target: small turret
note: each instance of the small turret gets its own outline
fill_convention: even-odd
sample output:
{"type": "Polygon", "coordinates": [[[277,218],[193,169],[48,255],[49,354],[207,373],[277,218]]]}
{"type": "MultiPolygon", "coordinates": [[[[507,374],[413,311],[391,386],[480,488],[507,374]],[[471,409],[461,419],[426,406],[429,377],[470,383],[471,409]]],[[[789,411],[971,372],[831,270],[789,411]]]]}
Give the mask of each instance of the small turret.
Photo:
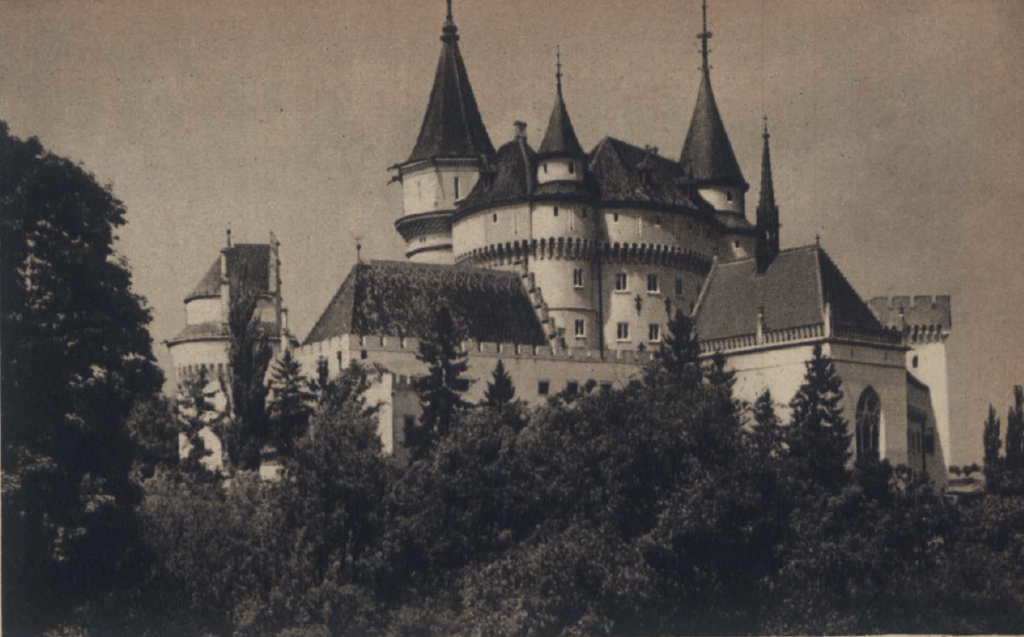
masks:
{"type": "Polygon", "coordinates": [[[679,161],[686,169],[687,175],[699,189],[701,195],[717,209],[743,214],[745,210],[745,194],[749,187],[743,176],[720,115],[711,87],[708,40],[713,36],[707,27],[707,5],[705,1],[702,5],[703,17],[703,31],[697,36],[702,42],[702,77],[697,99],[679,161]]]}
{"type": "Polygon", "coordinates": [[[556,98],[544,137],[538,152],[537,180],[539,184],[557,181],[582,182],[584,178],[585,166],[585,154],[581,147],[575,132],[563,97],[560,49],[557,53],[556,70],[556,98]]]}
{"type": "Polygon", "coordinates": [[[769,140],[770,136],[767,127],[767,117],[765,117],[763,141],[762,167],[760,197],[756,213],[757,217],[757,233],[756,256],[758,271],[764,273],[780,251],[779,223],[779,210],[775,201],[770,156],[769,140]]]}

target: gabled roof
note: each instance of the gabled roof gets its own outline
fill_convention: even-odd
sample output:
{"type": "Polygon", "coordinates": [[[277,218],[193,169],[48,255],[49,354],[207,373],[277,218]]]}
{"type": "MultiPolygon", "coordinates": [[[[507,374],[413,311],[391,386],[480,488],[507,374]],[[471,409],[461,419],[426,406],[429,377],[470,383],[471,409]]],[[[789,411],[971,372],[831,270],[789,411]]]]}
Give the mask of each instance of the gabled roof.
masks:
{"type": "Polygon", "coordinates": [[[308,344],[350,334],[422,337],[431,326],[431,318],[439,307],[446,306],[465,338],[481,341],[543,345],[547,342],[542,328],[519,278],[515,273],[466,267],[389,261],[374,261],[355,265],[303,343],[308,344]]]}
{"type": "Polygon", "coordinates": [[[459,205],[460,210],[512,203],[526,199],[533,191],[533,172],[535,168],[535,152],[523,138],[517,138],[501,146],[489,167],[490,176],[482,175],[470,192],[459,205]]]}
{"type": "Polygon", "coordinates": [[[494,149],[482,120],[459,48],[457,29],[450,19],[445,24],[441,38],[443,43],[433,85],[419,135],[414,149],[404,164],[432,158],[473,158],[493,154],[494,149]]]}
{"type": "Polygon", "coordinates": [[[681,154],[680,162],[689,177],[701,184],[728,185],[746,187],[746,183],[731,145],[718,109],[712,90],[709,72],[704,69],[697,99],[681,154]]]}
{"type": "Polygon", "coordinates": [[[548,126],[538,152],[541,157],[550,156],[584,157],[584,153],[575,132],[562,95],[561,80],[559,79],[556,94],[556,99],[549,120],[548,126]]]}
{"type": "Polygon", "coordinates": [[[758,274],[755,258],[714,264],[695,311],[697,332],[701,341],[707,341],[756,334],[759,311],[763,311],[764,331],[771,331],[825,324],[825,303],[830,305],[832,323],[857,331],[875,333],[883,329],[870,310],[823,249],[818,246],[807,246],[781,251],[763,274],[758,274]]]}
{"type": "MultiPolygon", "coordinates": [[[[269,294],[270,261],[272,257],[272,247],[267,244],[236,244],[223,250],[227,257],[226,270],[233,292],[247,294],[269,294]]],[[[185,299],[186,303],[192,299],[220,295],[221,273],[220,257],[218,256],[193,291],[185,299]]]]}
{"type": "Polygon", "coordinates": [[[590,170],[599,186],[601,203],[606,204],[650,204],[706,210],[710,214],[713,210],[696,192],[691,183],[685,180],[681,165],[650,150],[635,146],[611,137],[606,137],[600,141],[590,154],[590,170]]]}

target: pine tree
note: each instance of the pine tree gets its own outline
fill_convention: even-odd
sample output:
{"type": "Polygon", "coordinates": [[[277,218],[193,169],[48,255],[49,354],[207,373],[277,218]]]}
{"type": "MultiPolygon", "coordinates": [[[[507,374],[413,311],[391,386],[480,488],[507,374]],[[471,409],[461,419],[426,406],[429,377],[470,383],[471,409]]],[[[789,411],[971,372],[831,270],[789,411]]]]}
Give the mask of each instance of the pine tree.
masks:
{"type": "Polygon", "coordinates": [[[702,381],[701,367],[699,360],[700,352],[698,336],[695,331],[693,322],[688,315],[678,310],[669,324],[660,347],[654,354],[654,364],[646,371],[646,384],[653,386],[658,384],[658,378],[665,378],[672,384],[674,391],[691,392],[699,388],[702,381]]]}
{"type": "Polygon", "coordinates": [[[213,403],[217,390],[211,388],[211,384],[206,367],[201,367],[199,371],[180,382],[174,411],[179,430],[184,436],[189,448],[188,454],[180,463],[183,468],[200,476],[208,474],[202,461],[213,453],[207,448],[200,432],[205,428],[214,426],[217,418],[224,416],[217,413],[213,403]]]}
{"type": "Polygon", "coordinates": [[[823,354],[820,344],[814,347],[812,359],[806,363],[805,381],[791,401],[792,419],[786,440],[790,457],[797,469],[798,474],[814,483],[833,490],[844,484],[848,478],[846,464],[851,455],[849,450],[851,438],[848,432],[848,425],[839,405],[843,397],[841,380],[836,373],[833,361],[823,354]]]}
{"type": "Polygon", "coordinates": [[[1000,429],[1001,425],[994,406],[990,404],[987,418],[984,424],[983,435],[984,461],[984,473],[986,480],[986,489],[992,492],[999,492],[1003,470],[1003,462],[1000,456],[1001,442],[1000,429]]]}
{"type": "Polygon", "coordinates": [[[413,460],[425,457],[431,450],[437,439],[444,437],[454,425],[458,410],[466,406],[461,397],[468,384],[461,376],[467,369],[466,354],[459,350],[459,336],[450,311],[443,307],[436,312],[430,334],[421,340],[417,359],[426,365],[428,374],[416,381],[415,388],[420,398],[422,413],[419,425],[413,423],[405,428],[405,443],[413,460]]]}
{"type": "Polygon", "coordinates": [[[230,402],[233,419],[224,437],[231,463],[238,468],[252,470],[258,469],[260,462],[260,453],[269,436],[269,423],[266,410],[267,386],[264,378],[274,354],[265,327],[261,324],[256,295],[233,294],[229,310],[229,328],[230,334],[229,355],[230,402]]]}
{"type": "Polygon", "coordinates": [[[499,359],[492,375],[493,380],[489,382],[485,391],[485,404],[495,407],[503,405],[513,401],[515,394],[515,388],[511,378],[508,374],[501,359],[499,359]]]}
{"type": "Polygon", "coordinates": [[[736,382],[734,371],[726,369],[727,359],[721,351],[716,351],[706,366],[705,377],[707,381],[712,403],[712,416],[716,419],[733,418],[738,411],[733,393],[733,389],[736,382]]]}
{"type": "Polygon", "coordinates": [[[1014,389],[1015,404],[1008,409],[1005,445],[1005,453],[1007,468],[1014,473],[1024,472],[1024,388],[1018,385],[1014,389]]]}
{"type": "Polygon", "coordinates": [[[271,430],[270,441],[281,455],[292,457],[296,439],[305,433],[316,396],[308,379],[302,374],[301,365],[293,356],[291,350],[286,350],[276,363],[271,373],[270,389],[271,393],[270,410],[271,430]]]}
{"type": "Polygon", "coordinates": [[[754,423],[751,434],[759,456],[767,458],[779,456],[783,449],[783,433],[779,419],[776,414],[772,397],[768,388],[755,401],[753,408],[754,423]]]}

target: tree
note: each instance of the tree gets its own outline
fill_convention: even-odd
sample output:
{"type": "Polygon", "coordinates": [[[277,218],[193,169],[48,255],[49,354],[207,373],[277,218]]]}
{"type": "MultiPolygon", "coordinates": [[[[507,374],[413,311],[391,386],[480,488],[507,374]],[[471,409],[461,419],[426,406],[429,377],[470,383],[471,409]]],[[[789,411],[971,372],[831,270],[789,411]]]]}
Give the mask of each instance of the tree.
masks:
{"type": "Polygon", "coordinates": [[[445,306],[436,312],[430,333],[421,340],[417,359],[426,365],[428,374],[416,381],[415,388],[423,405],[420,425],[414,423],[405,430],[405,442],[413,459],[424,457],[432,448],[438,438],[445,436],[453,426],[459,409],[466,406],[460,395],[468,388],[467,381],[460,376],[467,371],[466,354],[459,349],[460,338],[450,312],[445,306]]]}
{"type": "Polygon", "coordinates": [[[134,404],[156,396],[164,377],[155,363],[148,326],[152,316],[145,299],[131,291],[131,271],[125,259],[115,252],[116,230],[126,223],[126,210],[109,185],[103,186],[78,164],[48,152],[35,137],[24,141],[10,134],[6,123],[0,121],[0,335],[3,345],[0,369],[3,485],[3,632],[39,634],[89,596],[127,577],[124,555],[134,542],[133,508],[138,496],[131,482],[132,442],[125,422],[134,404]]]}
{"type": "Polygon", "coordinates": [[[316,398],[312,385],[302,372],[300,363],[293,357],[291,350],[287,350],[276,363],[272,372],[270,384],[271,390],[270,415],[272,431],[269,440],[275,446],[278,452],[286,456],[291,456],[297,439],[304,434],[313,410],[312,405],[316,398]]]}
{"type": "Polygon", "coordinates": [[[712,418],[734,418],[738,411],[736,402],[734,398],[733,391],[736,382],[735,371],[726,369],[727,359],[721,351],[716,351],[707,365],[705,375],[711,394],[712,418]]]}
{"type": "Polygon", "coordinates": [[[1003,472],[1003,464],[1000,454],[1001,445],[1000,428],[1000,422],[994,406],[990,404],[987,418],[984,424],[983,435],[984,459],[984,473],[986,481],[986,489],[990,492],[998,492],[1003,472]]]}
{"type": "Polygon", "coordinates": [[[782,430],[781,423],[775,412],[774,403],[769,389],[765,389],[755,402],[753,408],[753,415],[754,422],[751,432],[755,447],[760,457],[767,458],[778,458],[783,450],[783,442],[784,434],[782,430]]]}
{"type": "Polygon", "coordinates": [[[258,298],[252,294],[244,294],[233,290],[229,311],[229,365],[230,401],[232,420],[223,435],[231,462],[237,468],[252,470],[259,469],[261,452],[269,437],[269,423],[266,407],[268,389],[265,379],[273,354],[266,328],[262,324],[257,310],[258,298]]]}
{"type": "Polygon", "coordinates": [[[814,346],[812,357],[806,364],[805,380],[791,402],[792,420],[787,432],[787,444],[791,460],[796,463],[797,473],[819,485],[834,490],[845,484],[847,479],[846,464],[851,455],[849,449],[851,437],[848,433],[848,425],[839,406],[844,394],[841,389],[842,381],[836,373],[833,361],[822,353],[820,344],[814,346]]]}
{"type": "Polygon", "coordinates": [[[1018,384],[1014,389],[1014,404],[1008,409],[1005,446],[1005,452],[1006,462],[1009,470],[1015,472],[1024,472],[1024,388],[1018,384]]]}
{"type": "Polygon", "coordinates": [[[512,380],[505,368],[501,359],[499,359],[492,375],[493,380],[489,382],[485,391],[485,400],[487,404],[493,407],[501,406],[510,402],[515,398],[515,388],[512,380]]]}
{"type": "Polygon", "coordinates": [[[659,348],[654,354],[654,365],[645,374],[646,382],[650,385],[659,377],[658,370],[665,372],[671,390],[689,392],[698,388],[702,379],[701,369],[699,359],[700,354],[699,341],[693,322],[687,314],[677,310],[667,327],[666,333],[659,348]]]}

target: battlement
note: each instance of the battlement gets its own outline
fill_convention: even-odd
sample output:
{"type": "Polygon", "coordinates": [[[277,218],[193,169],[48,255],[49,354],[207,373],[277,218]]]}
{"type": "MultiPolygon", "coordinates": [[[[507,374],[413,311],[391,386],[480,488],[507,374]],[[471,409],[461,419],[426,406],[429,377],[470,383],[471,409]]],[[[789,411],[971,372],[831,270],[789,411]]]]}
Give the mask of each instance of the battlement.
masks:
{"type": "Polygon", "coordinates": [[[937,296],[903,296],[877,297],[870,300],[868,304],[875,316],[885,327],[898,329],[902,331],[908,328],[916,328],[916,332],[923,329],[940,332],[948,332],[952,326],[951,307],[951,298],[947,294],[937,296]]]}
{"type": "MultiPolygon", "coordinates": [[[[460,343],[460,349],[470,357],[498,357],[589,362],[630,363],[639,365],[651,359],[651,351],[621,350],[605,350],[603,355],[600,349],[580,348],[561,348],[550,345],[531,345],[515,343],[502,343],[467,340],[460,343]]],[[[341,352],[365,352],[368,356],[374,353],[394,353],[414,355],[419,351],[419,339],[414,337],[401,337],[381,335],[359,335],[350,334],[301,346],[295,350],[295,356],[300,360],[314,360],[320,356],[329,357],[341,352]]]]}

